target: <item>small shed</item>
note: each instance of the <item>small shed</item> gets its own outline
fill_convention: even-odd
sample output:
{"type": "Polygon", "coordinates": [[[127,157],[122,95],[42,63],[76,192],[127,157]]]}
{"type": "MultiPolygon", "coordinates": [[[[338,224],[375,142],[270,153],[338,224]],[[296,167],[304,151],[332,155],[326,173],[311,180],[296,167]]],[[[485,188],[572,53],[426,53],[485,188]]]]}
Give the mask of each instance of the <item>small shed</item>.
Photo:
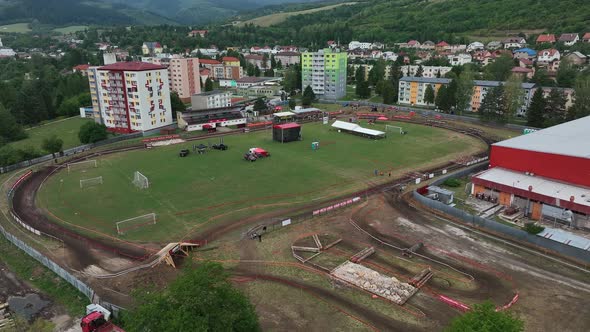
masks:
{"type": "Polygon", "coordinates": [[[427,188],[429,196],[431,194],[437,194],[438,196],[438,200],[447,205],[452,204],[452,203],[454,199],[454,192],[446,189],[441,188],[437,186],[431,186],[427,187],[427,188]]]}
{"type": "Polygon", "coordinates": [[[290,122],[292,121],[294,116],[295,116],[295,113],[287,111],[283,111],[285,112],[278,112],[273,114],[273,122],[276,123],[281,123],[290,122]]]}
{"type": "Polygon", "coordinates": [[[301,139],[301,127],[299,124],[292,122],[289,123],[273,125],[273,140],[283,143],[288,142],[296,141],[301,139]]]}

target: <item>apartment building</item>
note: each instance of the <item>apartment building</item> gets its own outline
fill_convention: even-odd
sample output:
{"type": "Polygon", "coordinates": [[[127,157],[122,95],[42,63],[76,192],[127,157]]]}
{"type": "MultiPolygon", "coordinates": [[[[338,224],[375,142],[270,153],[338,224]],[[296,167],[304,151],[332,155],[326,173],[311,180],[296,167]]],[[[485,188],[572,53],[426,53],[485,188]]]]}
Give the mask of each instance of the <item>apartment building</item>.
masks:
{"type": "Polygon", "coordinates": [[[193,111],[199,110],[216,109],[214,108],[231,107],[231,93],[224,91],[217,90],[213,91],[205,92],[191,96],[191,107],[193,111]]]}
{"type": "Polygon", "coordinates": [[[146,131],[166,126],[172,124],[172,112],[170,102],[170,92],[167,67],[141,62],[120,62],[96,68],[95,84],[97,85],[97,101],[93,100],[93,108],[98,107],[103,122],[110,131],[121,133],[129,133],[139,131],[146,131]]]}
{"type": "Polygon", "coordinates": [[[87,74],[89,82],[90,93],[92,105],[93,113],[92,117],[96,123],[103,123],[101,112],[101,98],[98,97],[101,96],[99,90],[99,86],[98,81],[99,83],[98,75],[99,77],[98,70],[99,66],[90,66],[87,70],[87,74]]]}
{"type": "Polygon", "coordinates": [[[192,95],[197,94],[201,92],[199,58],[171,58],[169,64],[168,69],[170,85],[171,90],[177,92],[181,100],[185,102],[189,101],[192,95]]]}
{"type": "Polygon", "coordinates": [[[324,49],[316,52],[306,52],[302,54],[302,87],[304,90],[307,86],[311,86],[316,96],[320,98],[331,99],[338,99],[344,97],[346,93],[347,63],[347,53],[329,49],[324,49]]]}
{"type": "MultiPolygon", "coordinates": [[[[431,78],[442,77],[446,74],[451,71],[452,67],[448,66],[422,66],[422,77],[431,78]]],[[[401,70],[403,76],[415,76],[418,71],[420,67],[419,65],[404,65],[406,66],[401,66],[400,70],[401,70]]]]}

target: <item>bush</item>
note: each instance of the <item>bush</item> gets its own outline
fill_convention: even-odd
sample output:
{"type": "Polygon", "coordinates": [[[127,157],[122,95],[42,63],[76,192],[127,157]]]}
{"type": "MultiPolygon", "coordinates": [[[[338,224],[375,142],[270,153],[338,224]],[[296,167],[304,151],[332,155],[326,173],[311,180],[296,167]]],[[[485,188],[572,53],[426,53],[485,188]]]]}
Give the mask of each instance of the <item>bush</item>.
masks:
{"type": "Polygon", "coordinates": [[[442,183],[446,186],[451,187],[458,187],[461,185],[461,181],[455,178],[448,178],[442,183]]]}
{"type": "Polygon", "coordinates": [[[532,222],[528,223],[527,222],[524,226],[524,230],[533,235],[537,234],[543,231],[544,229],[544,227],[538,225],[532,222]]]}
{"type": "Polygon", "coordinates": [[[80,127],[80,130],[78,136],[81,143],[85,144],[94,143],[98,141],[106,139],[108,135],[107,129],[105,125],[100,124],[93,122],[88,122],[80,127]]]}

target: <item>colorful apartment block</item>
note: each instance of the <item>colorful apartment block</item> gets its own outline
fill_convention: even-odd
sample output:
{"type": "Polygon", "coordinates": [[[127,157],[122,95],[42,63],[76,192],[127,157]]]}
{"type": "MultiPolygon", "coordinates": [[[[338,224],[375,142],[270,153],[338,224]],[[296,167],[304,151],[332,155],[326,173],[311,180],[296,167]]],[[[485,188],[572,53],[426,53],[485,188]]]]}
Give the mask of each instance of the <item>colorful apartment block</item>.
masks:
{"type": "MultiPolygon", "coordinates": [[[[436,94],[442,85],[448,85],[452,79],[442,78],[410,77],[404,77],[400,79],[398,94],[398,100],[400,104],[424,106],[431,105],[426,103],[424,99],[426,89],[428,85],[432,85],[436,94]]],[[[484,98],[488,91],[494,87],[500,86],[504,82],[496,81],[473,80],[474,84],[470,107],[467,111],[477,112],[479,109],[484,98]]],[[[522,83],[520,87],[524,90],[522,105],[516,114],[521,116],[525,114],[531,100],[535,85],[532,83],[522,83]]]]}
{"type": "Polygon", "coordinates": [[[311,86],[316,96],[320,98],[331,99],[338,99],[344,97],[346,93],[347,63],[347,54],[327,48],[316,52],[306,52],[302,54],[301,62],[302,66],[302,89],[311,86]]]}
{"type": "Polygon", "coordinates": [[[97,100],[93,100],[93,108],[98,106],[104,124],[111,131],[121,133],[129,133],[139,131],[146,131],[166,126],[172,124],[172,112],[170,102],[170,92],[167,68],[159,65],[141,62],[121,62],[96,68],[97,100]]]}
{"type": "Polygon", "coordinates": [[[400,78],[398,93],[398,100],[400,104],[417,105],[432,105],[425,102],[425,92],[428,86],[432,86],[436,94],[441,86],[449,84],[452,79],[441,78],[413,77],[408,76],[400,78]]]}

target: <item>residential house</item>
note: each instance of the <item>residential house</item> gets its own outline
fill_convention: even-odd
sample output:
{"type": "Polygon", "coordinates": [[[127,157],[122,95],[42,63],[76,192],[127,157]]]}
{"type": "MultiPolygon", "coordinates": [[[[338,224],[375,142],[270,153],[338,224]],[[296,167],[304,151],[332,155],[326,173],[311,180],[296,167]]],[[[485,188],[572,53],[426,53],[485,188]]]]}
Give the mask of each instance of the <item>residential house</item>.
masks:
{"type": "Polygon", "coordinates": [[[522,80],[530,79],[533,77],[534,73],[534,69],[518,66],[517,67],[513,67],[511,71],[513,75],[519,76],[522,80]]]}
{"type": "Polygon", "coordinates": [[[394,52],[390,51],[386,51],[384,52],[383,53],[383,59],[392,61],[396,61],[398,57],[398,55],[394,52]]]}
{"type": "Polygon", "coordinates": [[[407,42],[407,48],[419,48],[421,45],[419,41],[415,40],[411,40],[407,42]]]}
{"type": "Polygon", "coordinates": [[[587,56],[577,51],[576,51],[564,56],[564,59],[566,59],[571,63],[579,66],[587,64],[588,58],[587,56]]]}
{"type": "Polygon", "coordinates": [[[378,59],[382,58],[383,52],[380,50],[372,50],[371,53],[371,58],[374,59],[378,59]]]}
{"type": "Polygon", "coordinates": [[[560,59],[560,52],[556,49],[546,49],[539,52],[538,51],[537,62],[541,64],[546,64],[550,63],[554,61],[559,61],[560,59]]]}
{"type": "Polygon", "coordinates": [[[576,33],[564,33],[559,37],[558,41],[566,46],[572,46],[577,42],[579,41],[579,35],[576,33]]]}
{"type": "Polygon", "coordinates": [[[190,37],[194,37],[199,36],[202,38],[203,38],[208,34],[208,30],[193,30],[188,33],[189,38],[190,37]]]}
{"type": "Polygon", "coordinates": [[[554,44],[556,41],[555,35],[553,34],[542,34],[537,37],[536,42],[537,44],[548,43],[554,44]]]}
{"type": "Polygon", "coordinates": [[[520,37],[513,37],[503,40],[504,48],[507,49],[522,48],[527,45],[526,44],[526,40],[524,38],[520,37]]]}
{"type": "Polygon", "coordinates": [[[585,33],[582,38],[582,42],[585,43],[590,43],[590,32],[586,33],[585,33]]]}
{"type": "Polygon", "coordinates": [[[374,42],[373,44],[372,42],[371,48],[374,49],[382,49],[386,46],[382,43],[378,42],[374,42]]]}
{"type": "Polygon", "coordinates": [[[276,46],[275,49],[276,53],[283,52],[298,52],[299,50],[300,49],[296,46],[290,45],[286,46],[276,46]]]}
{"type": "Polygon", "coordinates": [[[467,46],[468,45],[462,44],[452,44],[454,45],[449,45],[449,46],[447,50],[448,51],[452,53],[462,53],[466,52],[467,46]]]}
{"type": "Polygon", "coordinates": [[[195,49],[192,51],[191,52],[192,55],[196,55],[199,53],[204,56],[208,56],[212,57],[217,55],[218,53],[219,55],[219,49],[214,45],[209,46],[211,47],[205,48],[199,48],[195,49]]]}
{"type": "Polygon", "coordinates": [[[435,48],[435,43],[429,40],[421,44],[419,48],[425,50],[434,50],[435,48]]]}
{"type": "Polygon", "coordinates": [[[357,49],[349,50],[348,53],[348,58],[353,59],[367,59],[371,58],[371,51],[358,48],[357,49]]]}
{"type": "Polygon", "coordinates": [[[537,55],[536,51],[530,48],[521,48],[513,51],[513,58],[518,59],[535,59],[537,55]]]}
{"type": "Polygon", "coordinates": [[[496,50],[501,48],[502,46],[502,42],[498,41],[491,41],[486,45],[486,49],[489,50],[496,50]]]}
{"type": "Polygon", "coordinates": [[[90,66],[91,65],[86,64],[82,64],[74,67],[73,66],[72,72],[75,73],[79,73],[83,76],[88,76],[88,70],[90,66]]]}
{"type": "Polygon", "coordinates": [[[473,42],[468,45],[466,51],[469,52],[474,52],[479,50],[483,50],[484,48],[484,44],[480,42],[476,41],[477,42],[473,42]]]}
{"type": "Polygon", "coordinates": [[[451,66],[460,66],[472,62],[472,57],[470,54],[466,53],[459,53],[461,54],[457,54],[448,56],[451,66]]]}
{"type": "Polygon", "coordinates": [[[145,55],[154,55],[159,54],[163,52],[163,48],[159,42],[144,42],[142,46],[142,53],[145,55]]]}
{"type": "Polygon", "coordinates": [[[450,47],[450,46],[447,42],[443,41],[441,41],[435,45],[435,49],[437,52],[441,52],[448,51],[450,47]]]}
{"type": "Polygon", "coordinates": [[[263,55],[255,54],[248,54],[250,55],[245,55],[244,57],[246,61],[254,66],[256,66],[259,68],[263,68],[265,69],[267,64],[264,61],[264,57],[263,55]]]}
{"type": "Polygon", "coordinates": [[[301,54],[297,52],[280,52],[275,55],[275,61],[279,62],[279,60],[284,67],[285,67],[300,63],[301,58],[301,54]]]}
{"type": "Polygon", "coordinates": [[[348,46],[348,50],[352,50],[359,49],[368,50],[372,48],[372,43],[367,42],[351,41],[348,46]]]}
{"type": "Polygon", "coordinates": [[[522,58],[520,59],[519,60],[519,66],[525,68],[533,68],[534,64],[534,61],[530,59],[526,58],[522,58]]]}
{"type": "MultiPolygon", "coordinates": [[[[451,71],[452,67],[448,66],[422,66],[422,77],[431,78],[442,77],[446,74],[451,71]]],[[[403,76],[415,76],[418,71],[420,66],[416,65],[407,65],[399,67],[403,76]]]]}

